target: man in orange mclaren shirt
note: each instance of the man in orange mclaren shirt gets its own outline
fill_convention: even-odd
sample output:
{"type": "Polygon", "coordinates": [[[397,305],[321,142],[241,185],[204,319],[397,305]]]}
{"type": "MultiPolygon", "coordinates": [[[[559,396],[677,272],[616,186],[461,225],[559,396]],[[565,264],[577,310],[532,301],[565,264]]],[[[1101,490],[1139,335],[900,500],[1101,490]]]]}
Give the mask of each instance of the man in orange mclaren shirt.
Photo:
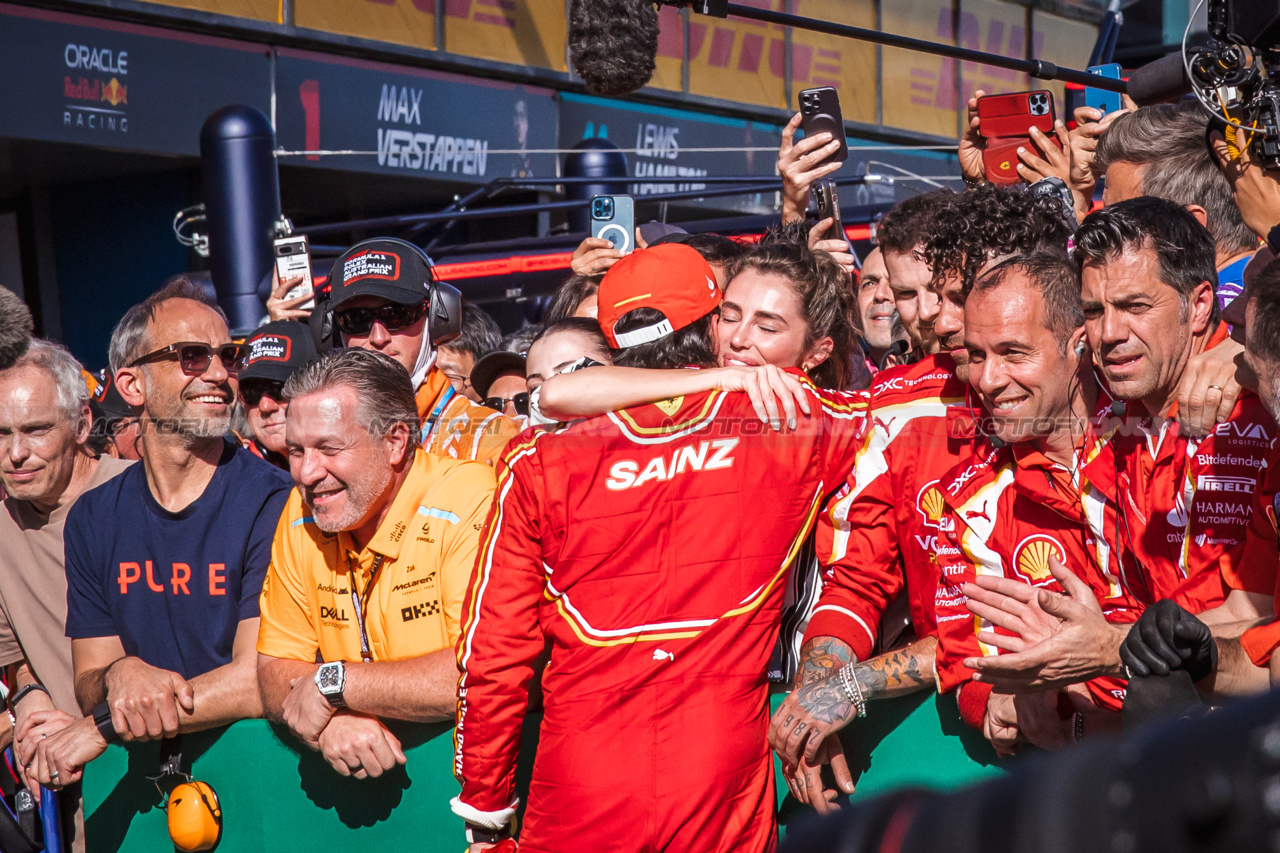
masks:
{"type": "Polygon", "coordinates": [[[509,440],[519,432],[518,423],[457,393],[436,363],[436,346],[457,337],[461,313],[461,302],[444,300],[440,295],[443,288],[435,286],[427,257],[418,247],[398,239],[374,238],[351,247],[335,263],[330,274],[331,292],[329,307],[333,314],[333,326],[343,345],[377,351],[396,359],[409,371],[416,393],[416,401],[421,424],[420,444],[427,452],[456,459],[480,461],[493,466],[509,440]]]}

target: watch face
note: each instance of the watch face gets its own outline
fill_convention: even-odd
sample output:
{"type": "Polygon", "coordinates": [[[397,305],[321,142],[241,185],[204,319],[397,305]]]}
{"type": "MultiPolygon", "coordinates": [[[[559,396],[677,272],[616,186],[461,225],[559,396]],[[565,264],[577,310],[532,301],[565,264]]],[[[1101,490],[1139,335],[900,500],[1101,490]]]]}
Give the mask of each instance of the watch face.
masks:
{"type": "Polygon", "coordinates": [[[321,667],[318,673],[319,676],[318,687],[323,692],[341,689],[340,670],[338,667],[327,667],[321,667]]]}

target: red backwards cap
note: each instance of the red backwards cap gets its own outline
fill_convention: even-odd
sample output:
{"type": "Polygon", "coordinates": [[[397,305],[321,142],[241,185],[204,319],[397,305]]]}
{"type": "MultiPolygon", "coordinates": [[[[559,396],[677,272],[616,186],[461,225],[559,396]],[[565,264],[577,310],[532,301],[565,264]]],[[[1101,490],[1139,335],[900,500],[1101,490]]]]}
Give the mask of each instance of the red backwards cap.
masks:
{"type": "Polygon", "coordinates": [[[679,243],[667,243],[634,252],[620,260],[607,271],[598,289],[598,322],[607,341],[615,349],[627,348],[658,340],[700,319],[718,307],[722,296],[713,269],[695,249],[679,243]],[[623,333],[615,333],[615,326],[624,315],[638,308],[652,308],[662,313],[666,319],[660,323],[623,333]]]}

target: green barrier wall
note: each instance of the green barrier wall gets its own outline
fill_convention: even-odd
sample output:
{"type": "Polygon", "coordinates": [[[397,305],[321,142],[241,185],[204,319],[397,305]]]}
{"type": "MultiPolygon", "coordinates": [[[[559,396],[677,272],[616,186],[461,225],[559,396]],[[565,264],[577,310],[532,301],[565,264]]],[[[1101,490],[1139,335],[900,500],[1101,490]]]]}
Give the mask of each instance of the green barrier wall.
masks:
{"type": "MultiPolygon", "coordinates": [[[[921,692],[896,699],[868,702],[868,717],[852,723],[839,733],[856,787],[852,802],[903,787],[925,787],[938,790],[951,790],[1003,772],[994,752],[981,733],[969,728],[960,717],[953,696],[940,696],[932,692],[921,692]]],[[[812,813],[810,809],[795,802],[781,777],[781,764],[775,756],[780,822],[783,827],[812,813]]],[[[776,710],[786,695],[771,696],[772,710],[776,710]]]]}
{"type": "MultiPolygon", "coordinates": [[[[303,747],[286,731],[262,721],[246,721],[227,728],[182,737],[183,766],[216,789],[223,807],[224,827],[217,853],[247,853],[251,851],[378,850],[386,849],[457,853],[466,849],[462,824],[449,810],[449,801],[459,790],[452,776],[452,729],[444,725],[393,725],[405,748],[409,764],[373,781],[338,776],[318,754],[303,747]]],[[[947,790],[997,773],[994,754],[982,737],[963,724],[951,698],[922,693],[895,700],[871,702],[869,718],[854,723],[842,732],[846,755],[858,786],[854,800],[910,784],[947,790]]],[[[158,773],[160,750],[158,742],[127,747],[113,746],[86,770],[83,787],[89,853],[124,851],[171,851],[159,791],[146,777],[158,773]]],[[[808,811],[791,800],[784,783],[778,784],[782,825],[808,811]]],[[[526,736],[518,774],[522,800],[531,764],[534,739],[526,736]]],[[[535,731],[540,718],[531,715],[526,732],[535,731]]],[[[783,696],[771,697],[775,710],[783,696]]]]}

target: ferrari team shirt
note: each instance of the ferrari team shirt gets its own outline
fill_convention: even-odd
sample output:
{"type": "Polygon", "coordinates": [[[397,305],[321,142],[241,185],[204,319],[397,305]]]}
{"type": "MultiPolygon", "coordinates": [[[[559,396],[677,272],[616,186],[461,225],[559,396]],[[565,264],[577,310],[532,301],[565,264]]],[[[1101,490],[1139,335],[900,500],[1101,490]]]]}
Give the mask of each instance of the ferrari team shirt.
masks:
{"type": "Polygon", "coordinates": [[[326,533],[316,525],[298,491],[294,491],[280,520],[272,547],[271,563],[261,594],[261,620],[257,651],[276,658],[316,661],[317,650],[324,661],[362,661],[360,620],[367,634],[370,661],[390,661],[425,655],[453,645],[459,636],[461,608],[476,557],[480,533],[496,488],[493,470],[484,465],[441,458],[418,449],[410,471],[380,526],[365,548],[356,548],[348,532],[326,533]]]}

